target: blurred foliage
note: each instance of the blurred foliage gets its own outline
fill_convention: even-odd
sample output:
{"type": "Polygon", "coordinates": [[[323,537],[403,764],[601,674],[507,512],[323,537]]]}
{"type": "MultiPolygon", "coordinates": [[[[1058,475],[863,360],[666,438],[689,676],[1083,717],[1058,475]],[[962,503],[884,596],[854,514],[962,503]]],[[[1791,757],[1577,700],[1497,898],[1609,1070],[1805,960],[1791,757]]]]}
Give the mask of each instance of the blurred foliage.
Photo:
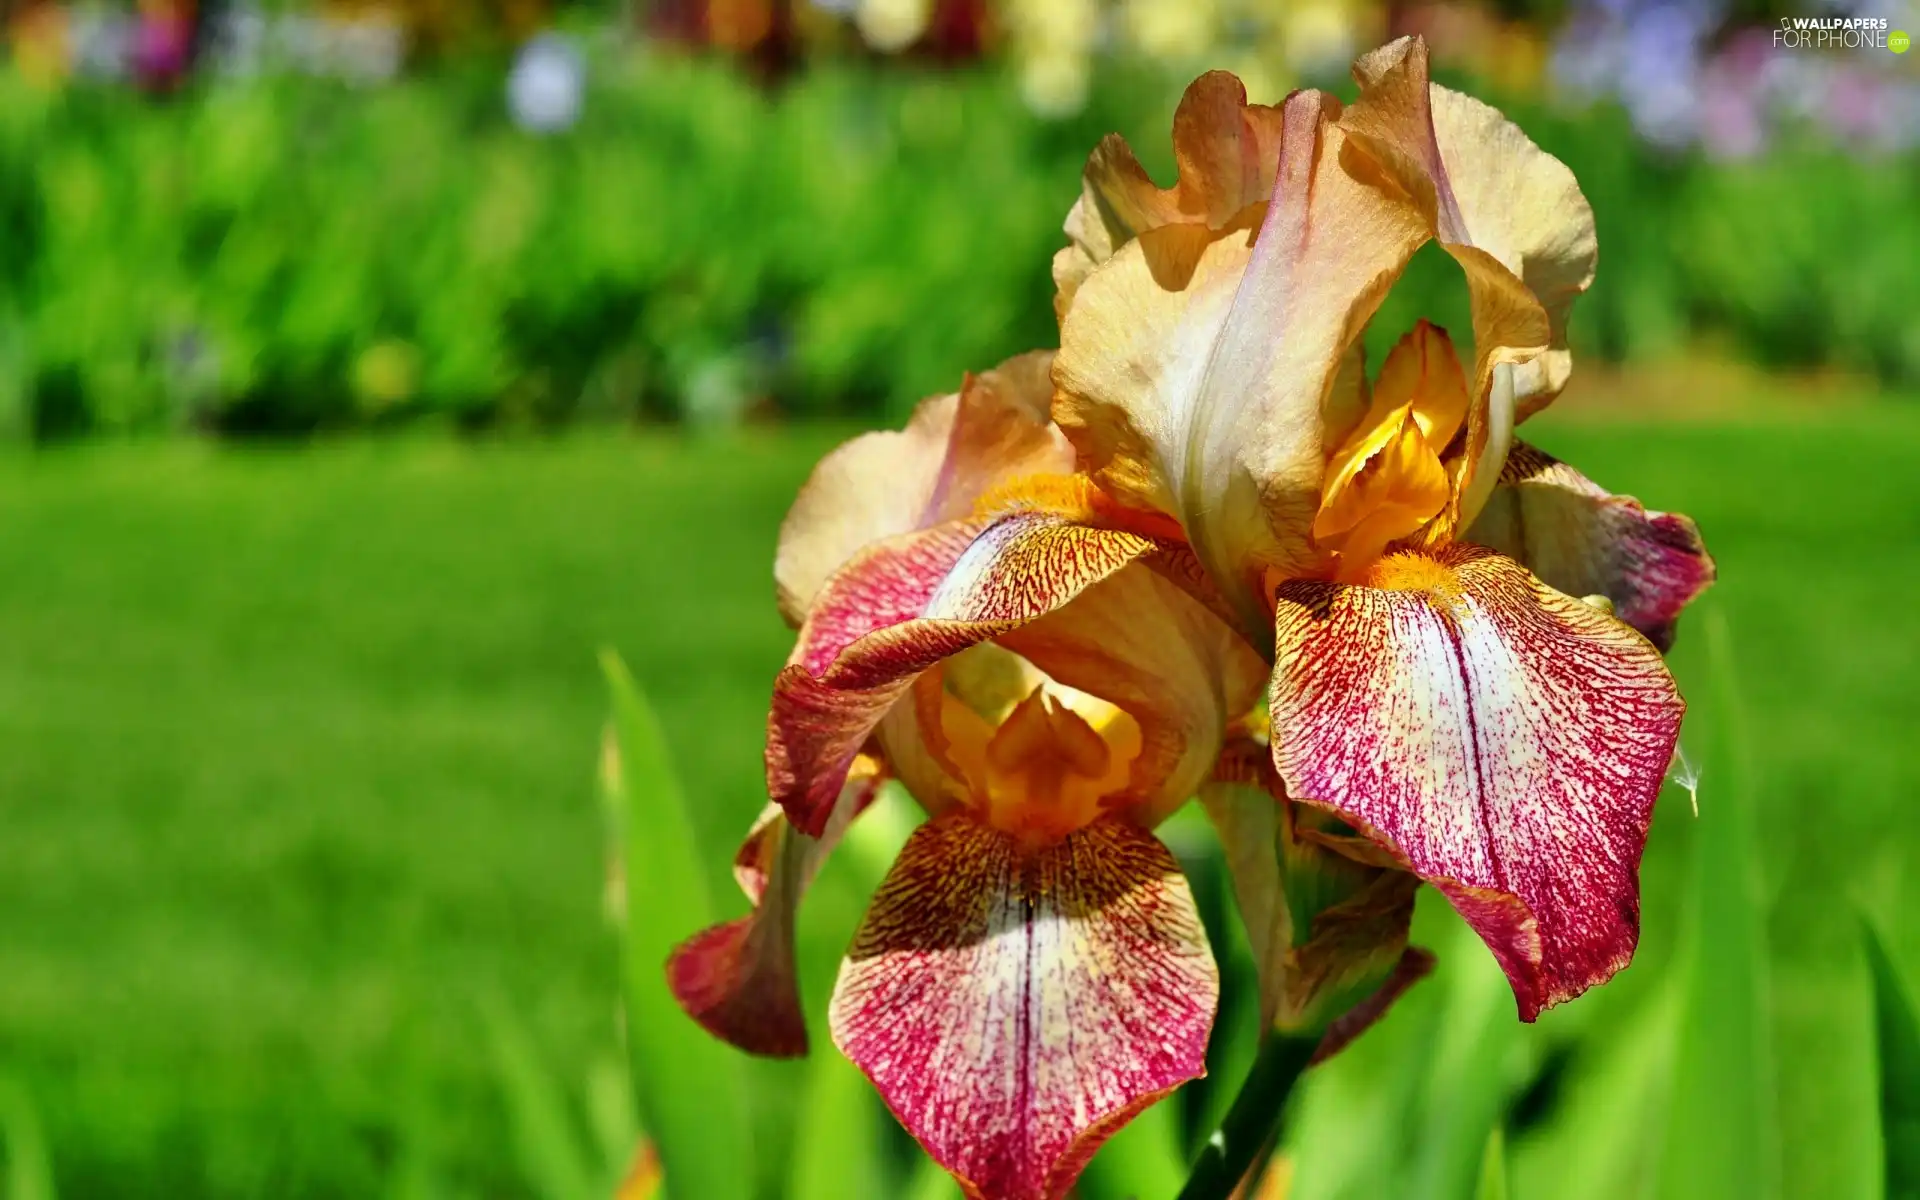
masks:
{"type": "MultiPolygon", "coordinates": [[[[1100,73],[1089,108],[1066,121],[1033,116],[1008,78],[987,68],[951,73],[824,64],[767,93],[724,64],[609,43],[592,53],[584,116],[569,132],[544,138],[513,127],[501,95],[504,64],[472,57],[380,88],[290,76],[202,80],[169,101],[95,84],[42,92],[0,71],[0,429],[15,437],[193,428],[270,433],[436,419],[462,425],[550,425],[578,417],[733,419],[746,412],[890,414],[1013,352],[1056,341],[1048,268],[1085,154],[1103,131],[1124,131],[1163,180],[1170,170],[1166,129],[1176,95],[1156,73],[1119,67],[1100,73]]],[[[1573,167],[1599,215],[1600,282],[1574,312],[1575,347],[1610,359],[1670,356],[1704,337],[1771,366],[1831,364],[1920,379],[1920,170],[1907,160],[1867,161],[1810,142],[1740,165],[1648,151],[1615,109],[1574,114],[1510,103],[1520,124],[1573,167]]],[[[1414,270],[1388,300],[1390,318],[1457,307],[1458,273],[1414,270]]]]}

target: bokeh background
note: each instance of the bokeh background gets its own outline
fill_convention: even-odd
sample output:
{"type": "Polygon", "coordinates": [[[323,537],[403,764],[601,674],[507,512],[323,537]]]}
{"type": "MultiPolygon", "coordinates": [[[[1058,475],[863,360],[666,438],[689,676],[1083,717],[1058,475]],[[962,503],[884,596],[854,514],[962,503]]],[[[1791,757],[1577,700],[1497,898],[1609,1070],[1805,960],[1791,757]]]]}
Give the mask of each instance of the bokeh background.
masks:
{"type": "MultiPolygon", "coordinates": [[[[1685,764],[1663,798],[1646,861],[1642,953],[1615,983],[1524,1028],[1486,951],[1428,896],[1415,929],[1443,966],[1347,1055],[1308,1077],[1266,1196],[1861,1198],[1920,1195],[1888,1017],[1920,982],[1920,53],[1775,45],[1781,17],[1862,15],[1920,33],[1913,0],[1550,0],[1380,5],[1359,0],[358,0],[322,3],[0,1],[0,1140],[7,1197],[577,1197],[655,1193],[622,1033],[622,953],[744,909],[725,864],[763,795],[759,748],[770,681],[791,643],[771,604],[771,550],[785,504],[823,450],[1016,351],[1055,343],[1048,264],[1092,143],[1120,130],[1165,183],[1172,105],[1198,70],[1235,69],[1260,101],[1307,83],[1347,92],[1345,62],[1392,34],[1425,33],[1443,79],[1496,103],[1576,171],[1599,219],[1601,274],[1574,314],[1575,384],[1527,435],[1613,489],[1698,519],[1723,578],[1686,618],[1672,662],[1691,701],[1685,764]],[[679,870],[632,860],[671,794],[611,769],[604,650],[658,709],[692,822],[679,870]]],[[[646,1031],[657,1091],[713,1069],[741,1072],[757,1197],[947,1196],[843,1062],[736,1066],[670,1017],[646,1031]]],[[[1212,1079],[1151,1112],[1094,1163],[1083,1198],[1171,1196],[1183,1157],[1230,1096],[1251,1051],[1245,963],[1205,824],[1183,818],[1168,829],[1203,894],[1230,979],[1212,1079]]],[[[819,1017],[840,949],[912,816],[891,797],[828,869],[803,916],[807,992],[819,1017]]],[[[1376,324],[1465,320],[1458,273],[1423,253],[1376,324]]]]}

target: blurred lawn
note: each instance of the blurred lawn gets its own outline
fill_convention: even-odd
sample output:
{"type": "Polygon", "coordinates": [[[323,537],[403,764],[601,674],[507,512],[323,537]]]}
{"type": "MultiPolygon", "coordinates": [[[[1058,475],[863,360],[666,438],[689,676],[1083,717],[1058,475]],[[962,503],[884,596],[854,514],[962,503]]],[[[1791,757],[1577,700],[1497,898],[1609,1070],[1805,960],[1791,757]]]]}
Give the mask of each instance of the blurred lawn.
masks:
{"type": "MultiPolygon", "coordinates": [[[[760,803],[759,752],[767,688],[789,642],[772,608],[769,564],[778,521],[806,469],[838,432],[811,429],[714,441],[596,438],[480,445],[406,440],[269,451],[188,445],[92,446],[9,460],[0,477],[0,784],[10,827],[0,845],[0,1074],[25,1084],[46,1123],[64,1196],[422,1196],[424,1178],[482,1195],[521,1195],[476,1012],[485,997],[505,996],[569,1087],[616,1060],[616,965],[601,917],[602,839],[591,780],[605,704],[594,649],[617,647],[660,706],[691,793],[701,798],[716,885],[733,839],[760,803]]],[[[1603,423],[1550,414],[1528,432],[1611,487],[1696,516],[1723,571],[1707,602],[1727,613],[1751,729],[1774,989],[1788,1196],[1874,1196],[1864,973],[1849,901],[1873,913],[1912,984],[1920,958],[1919,639],[1912,598],[1920,588],[1920,410],[1865,406],[1731,423],[1603,423]]],[[[1645,988],[1670,950],[1692,816],[1670,790],[1648,854],[1647,955],[1615,988],[1645,988]]],[[[1705,686],[1697,618],[1682,631],[1675,666],[1697,705],[1705,686]]],[[[1612,1028],[1588,1002],[1548,1018],[1602,1038],[1612,1028]]],[[[1711,775],[1700,791],[1703,812],[1725,793],[1711,775]]]]}

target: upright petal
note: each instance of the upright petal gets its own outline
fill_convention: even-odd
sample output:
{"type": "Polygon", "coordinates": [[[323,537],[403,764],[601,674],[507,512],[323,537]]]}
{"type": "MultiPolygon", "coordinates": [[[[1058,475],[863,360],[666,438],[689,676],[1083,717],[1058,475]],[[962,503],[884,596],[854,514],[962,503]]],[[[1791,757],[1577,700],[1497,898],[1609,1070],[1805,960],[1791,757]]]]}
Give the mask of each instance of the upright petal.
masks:
{"type": "Polygon", "coordinates": [[[776,680],[767,736],[768,791],[800,829],[816,833],[822,827],[847,770],[887,710],[904,694],[918,673],[953,654],[1011,631],[1066,604],[1093,584],[1163,545],[1140,534],[1083,525],[1056,512],[1017,510],[996,517],[961,520],[870,546],[832,578],[818,594],[788,665],[776,680]]]}
{"type": "Polygon", "coordinates": [[[1055,361],[1055,416],[1100,484],[1124,503],[1172,514],[1240,619],[1251,628],[1267,620],[1256,586],[1266,567],[1296,574],[1322,564],[1309,536],[1327,458],[1324,429],[1338,407],[1341,424],[1352,421],[1352,386],[1336,388],[1350,349],[1384,292],[1428,233],[1424,223],[1366,156],[1353,153],[1334,118],[1339,103],[1319,92],[1300,92],[1287,101],[1274,191],[1255,238],[1247,215],[1219,231],[1190,224],[1145,231],[1086,279],[1063,323],[1061,350],[1055,361]]]}
{"type": "Polygon", "coordinates": [[[1680,611],[1713,581],[1716,569],[1693,522],[1683,515],[1646,511],[1635,498],[1610,494],[1573,468],[1523,442],[1509,455],[1499,485],[1465,537],[1517,560],[1551,587],[1573,596],[1603,595],[1613,604],[1616,617],[1639,630],[1664,651],[1670,646],[1680,611]]]}
{"type": "Polygon", "coordinates": [[[1524,1019],[1609,977],[1629,962],[1638,937],[1638,868],[1653,804],[1676,744],[1684,705],[1656,649],[1641,636],[1596,608],[1550,589],[1512,561],[1479,547],[1456,544],[1434,557],[1390,555],[1359,586],[1290,580],[1277,593],[1275,672],[1270,696],[1273,759],[1290,796],[1328,808],[1386,845],[1413,871],[1437,885],[1487,942],[1509,976],[1524,1019]]]}
{"type": "Polygon", "coordinates": [[[807,1053],[807,1034],[799,997],[795,953],[795,917],[800,899],[848,824],[872,802],[884,777],[874,759],[864,759],[851,771],[820,838],[809,837],[792,828],[777,806],[769,806],[750,831],[735,859],[735,875],[755,907],[750,915],[705,929],[677,947],[666,966],[669,988],[688,1015],[716,1036],[750,1053],[774,1057],[796,1057],[807,1053]]]}
{"type": "Polygon", "coordinates": [[[850,440],[820,460],[783,523],[774,568],[782,613],[797,627],[820,586],[862,547],[882,539],[966,515],[983,492],[1003,481],[1025,475],[1072,471],[1072,450],[1049,420],[1051,352],[1035,352],[1010,359],[992,370],[967,376],[960,393],[928,399],[920,404],[904,430],[869,433],[850,440]]]}
{"type": "Polygon", "coordinates": [[[1170,224],[1194,224],[1221,229],[1246,207],[1266,201],[1272,189],[1282,130],[1278,107],[1247,104],[1243,84],[1230,73],[1215,71],[1202,75],[1187,88],[1173,118],[1173,140],[1178,176],[1175,186],[1163,190],[1153,183],[1123,138],[1113,134],[1103,138],[1085,164],[1082,193],[1064,224],[1071,243],[1055,257],[1056,312],[1065,315],[1082,280],[1120,246],[1147,230],[1170,224]]]}
{"type": "Polygon", "coordinates": [[[903,1124],[976,1200],[1059,1200],[1103,1140],[1157,1098],[1204,1072],[1205,1051],[1218,994],[1218,977],[1190,891],[1173,858],[1151,834],[1109,818],[1082,829],[1048,850],[1026,854],[1015,840],[958,814],[923,825],[911,838],[877,896],[843,966],[830,1011],[834,1040],[869,1077],[903,1124]]]}
{"type": "Polygon", "coordinates": [[[1539,148],[1497,111],[1469,97],[1429,83],[1426,45],[1420,38],[1408,36],[1363,56],[1353,67],[1362,94],[1340,119],[1345,130],[1394,182],[1465,273],[1472,303],[1476,364],[1467,448],[1458,489],[1464,496],[1454,526],[1470,523],[1499,469],[1506,446],[1489,443],[1496,429],[1514,424],[1550,402],[1564,385],[1571,368],[1565,329],[1570,305],[1592,282],[1597,255],[1592,212],[1569,169],[1539,148]],[[1494,391],[1494,368],[1502,363],[1512,367],[1511,395],[1494,391]],[[1472,487],[1475,474],[1485,475],[1483,487],[1472,487]],[[1495,402],[1508,407],[1501,413],[1488,411],[1495,402]]]}

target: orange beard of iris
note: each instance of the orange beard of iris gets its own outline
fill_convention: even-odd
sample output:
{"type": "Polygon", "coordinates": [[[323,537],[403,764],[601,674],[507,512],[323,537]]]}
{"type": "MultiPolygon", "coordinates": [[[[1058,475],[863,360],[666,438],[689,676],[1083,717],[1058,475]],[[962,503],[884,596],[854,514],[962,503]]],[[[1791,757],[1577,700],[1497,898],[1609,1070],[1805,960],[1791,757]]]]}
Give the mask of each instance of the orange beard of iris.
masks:
{"type": "Polygon", "coordinates": [[[1014,837],[1032,850],[1052,846],[1095,820],[1106,810],[1103,801],[1125,789],[1142,742],[1138,722],[1111,704],[1047,680],[1038,684],[995,723],[949,694],[943,697],[941,717],[948,759],[965,782],[963,802],[984,824],[1014,837]]]}

